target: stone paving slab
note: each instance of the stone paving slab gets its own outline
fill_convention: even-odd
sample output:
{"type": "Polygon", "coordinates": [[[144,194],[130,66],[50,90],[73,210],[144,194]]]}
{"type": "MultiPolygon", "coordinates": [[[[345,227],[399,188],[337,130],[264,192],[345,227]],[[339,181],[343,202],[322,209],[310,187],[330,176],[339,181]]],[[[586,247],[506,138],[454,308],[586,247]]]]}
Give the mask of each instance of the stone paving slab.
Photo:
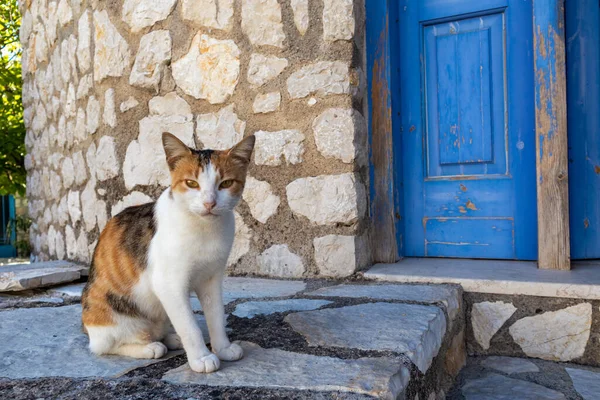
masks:
{"type": "Polygon", "coordinates": [[[187,364],[167,372],[162,379],[168,382],[179,384],[191,384],[216,386],[270,388],[321,391],[338,391],[365,394],[384,399],[396,399],[404,390],[409,380],[409,371],[399,360],[390,358],[364,358],[349,360],[294,353],[278,349],[264,349],[254,343],[240,342],[245,352],[243,360],[235,362],[222,362],[220,371],[209,374],[199,374],[192,371],[187,364]]]}
{"type": "Polygon", "coordinates": [[[509,374],[515,374],[529,372],[539,372],[540,370],[535,364],[528,360],[519,358],[511,357],[494,356],[490,356],[485,359],[482,363],[484,367],[492,369],[509,374]]]}
{"type": "MultiPolygon", "coordinates": [[[[58,307],[18,309],[0,312],[0,377],[13,378],[31,378],[61,376],[66,377],[94,377],[113,378],[121,376],[134,369],[163,361],[182,352],[171,352],[164,358],[157,360],[141,360],[117,356],[97,357],[88,351],[88,339],[81,329],[81,305],[58,307]]],[[[204,317],[196,316],[207,341],[208,333],[204,317]]]]}
{"type": "Polygon", "coordinates": [[[345,347],[366,350],[391,351],[407,355],[423,374],[427,371],[433,359],[437,355],[446,331],[446,317],[439,307],[410,304],[382,303],[370,303],[353,306],[295,313],[286,316],[285,321],[306,338],[310,346],[333,347],[345,347]]]}
{"type": "MultiPolygon", "coordinates": [[[[223,301],[225,306],[237,300],[241,299],[272,298],[293,296],[306,288],[306,284],[301,281],[292,281],[254,278],[234,277],[225,277],[223,285],[223,301]]],[[[191,294],[192,310],[201,312],[202,308],[200,302],[193,291],[191,294]]]]}
{"type": "Polygon", "coordinates": [[[52,261],[48,262],[29,264],[17,264],[4,266],[0,267],[0,292],[5,291],[19,291],[55,285],[80,279],[84,272],[87,271],[87,267],[64,261],[52,261]]]}
{"type": "Polygon", "coordinates": [[[492,373],[483,378],[469,381],[462,387],[462,392],[466,400],[505,400],[509,399],[520,400],[565,400],[565,396],[561,393],[530,382],[506,377],[502,375],[492,373]]]}
{"type": "Polygon", "coordinates": [[[462,301],[458,287],[447,285],[412,285],[390,284],[355,285],[344,284],[340,285],[321,288],[305,294],[308,296],[335,297],[366,298],[380,300],[392,300],[407,301],[432,304],[435,303],[442,303],[446,308],[450,319],[454,319],[459,311],[462,301]]]}
{"type": "Polygon", "coordinates": [[[245,318],[252,318],[258,315],[267,315],[275,313],[293,311],[303,311],[314,310],[332,303],[332,302],[324,300],[298,299],[290,299],[286,300],[262,301],[251,301],[240,304],[236,306],[235,310],[232,314],[238,317],[245,318]]]}
{"type": "Polygon", "coordinates": [[[80,300],[82,295],[83,290],[86,284],[85,281],[84,283],[80,283],[61,286],[53,288],[47,292],[52,295],[65,296],[74,299],[80,300]]]}
{"type": "Polygon", "coordinates": [[[600,399],[600,373],[598,373],[581,369],[567,368],[565,369],[571,378],[576,391],[582,396],[584,400],[596,400],[600,399]]]}

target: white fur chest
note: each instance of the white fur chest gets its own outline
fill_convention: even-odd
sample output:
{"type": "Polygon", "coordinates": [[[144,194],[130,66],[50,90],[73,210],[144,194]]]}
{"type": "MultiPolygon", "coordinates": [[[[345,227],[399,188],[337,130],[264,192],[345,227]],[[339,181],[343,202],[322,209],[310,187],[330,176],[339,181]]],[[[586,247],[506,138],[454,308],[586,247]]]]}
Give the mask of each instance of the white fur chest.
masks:
{"type": "Polygon", "coordinates": [[[149,258],[152,269],[165,273],[178,275],[182,273],[186,275],[188,279],[200,276],[212,275],[219,270],[224,269],[233,241],[235,229],[233,213],[227,213],[223,215],[199,219],[185,214],[169,206],[164,193],[157,203],[156,210],[157,231],[151,243],[149,258]]]}

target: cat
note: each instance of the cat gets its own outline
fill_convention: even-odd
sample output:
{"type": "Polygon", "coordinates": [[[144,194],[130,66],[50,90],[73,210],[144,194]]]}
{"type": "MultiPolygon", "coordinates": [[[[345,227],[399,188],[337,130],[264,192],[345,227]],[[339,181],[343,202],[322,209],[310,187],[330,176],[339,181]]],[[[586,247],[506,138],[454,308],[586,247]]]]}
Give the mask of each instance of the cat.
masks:
{"type": "Polygon", "coordinates": [[[184,348],[191,370],[208,373],[220,369],[220,360],[233,361],[243,358],[243,350],[238,344],[230,342],[226,333],[222,286],[226,264],[234,238],[234,208],[240,202],[255,141],[254,135],[245,138],[227,151],[193,150],[172,134],[163,133],[162,140],[172,184],[161,195],[156,202],[127,208],[110,220],[101,235],[94,253],[89,279],[82,296],[82,319],[84,332],[88,334],[90,351],[98,355],[110,354],[149,359],[163,357],[169,350],[184,348]],[[195,291],[201,303],[208,327],[212,352],[206,346],[191,307],[189,293],[195,291]]]}

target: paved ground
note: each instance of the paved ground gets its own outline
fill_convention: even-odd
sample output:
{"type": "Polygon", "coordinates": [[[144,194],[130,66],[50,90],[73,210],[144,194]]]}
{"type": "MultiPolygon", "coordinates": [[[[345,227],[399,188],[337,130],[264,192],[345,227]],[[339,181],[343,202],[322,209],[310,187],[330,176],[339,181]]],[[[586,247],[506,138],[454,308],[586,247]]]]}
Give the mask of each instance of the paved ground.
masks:
{"type": "Polygon", "coordinates": [[[547,400],[600,400],[600,369],[565,363],[559,363],[541,360],[491,356],[489,357],[470,357],[465,368],[461,372],[454,387],[448,394],[447,400],[547,400]]]}
{"type": "MultiPolygon", "coordinates": [[[[445,370],[460,367],[464,354],[464,345],[454,346],[463,352],[453,351],[448,343],[456,343],[457,332],[463,330],[464,320],[460,287],[448,285],[410,285],[350,283],[341,284],[330,281],[292,281],[240,278],[227,278],[225,285],[225,303],[231,340],[239,341],[245,349],[245,359],[234,363],[223,363],[221,371],[209,375],[193,373],[187,366],[184,354],[173,352],[164,360],[136,360],[120,357],[94,357],[87,349],[87,339],[80,329],[80,296],[82,283],[0,295],[0,399],[206,399],[211,398],[240,399],[352,399],[375,398],[430,398],[442,396],[442,387],[448,390],[452,381],[445,370]]],[[[206,329],[199,302],[192,298],[200,325],[206,329]]]]}

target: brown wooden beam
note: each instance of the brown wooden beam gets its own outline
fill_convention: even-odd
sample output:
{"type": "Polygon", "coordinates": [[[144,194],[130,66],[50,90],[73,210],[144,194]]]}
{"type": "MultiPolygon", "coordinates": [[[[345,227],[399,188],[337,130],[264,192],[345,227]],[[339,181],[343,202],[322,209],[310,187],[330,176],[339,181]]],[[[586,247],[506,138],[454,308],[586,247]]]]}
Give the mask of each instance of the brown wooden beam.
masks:
{"type": "Polygon", "coordinates": [[[537,212],[538,216],[538,267],[543,269],[570,270],[570,261],[569,206],[568,201],[568,158],[567,125],[565,37],[564,12],[564,0],[534,0],[533,7],[536,127],[537,212]]]}

